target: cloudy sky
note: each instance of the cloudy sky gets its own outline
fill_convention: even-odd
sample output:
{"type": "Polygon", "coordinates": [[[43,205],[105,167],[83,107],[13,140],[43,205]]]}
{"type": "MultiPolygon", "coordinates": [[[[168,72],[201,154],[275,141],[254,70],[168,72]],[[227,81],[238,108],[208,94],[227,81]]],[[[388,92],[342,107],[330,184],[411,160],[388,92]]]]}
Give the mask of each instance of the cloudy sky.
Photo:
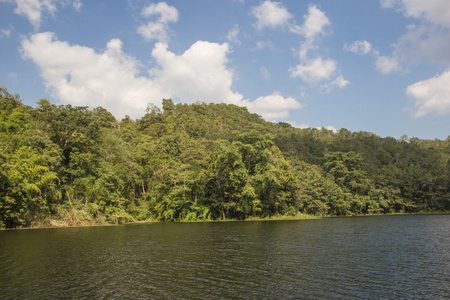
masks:
{"type": "Polygon", "coordinates": [[[284,121],[298,127],[327,127],[331,129],[347,128],[352,131],[370,131],[382,136],[400,137],[404,135],[430,139],[446,139],[450,132],[450,0],[390,0],[300,1],[202,0],[153,2],[141,0],[0,0],[0,85],[6,86],[10,93],[19,93],[25,104],[33,106],[41,98],[48,98],[54,103],[106,108],[119,119],[126,115],[136,118],[142,117],[149,103],[160,106],[163,98],[172,98],[176,103],[223,102],[243,106],[271,121],[284,121]]]}

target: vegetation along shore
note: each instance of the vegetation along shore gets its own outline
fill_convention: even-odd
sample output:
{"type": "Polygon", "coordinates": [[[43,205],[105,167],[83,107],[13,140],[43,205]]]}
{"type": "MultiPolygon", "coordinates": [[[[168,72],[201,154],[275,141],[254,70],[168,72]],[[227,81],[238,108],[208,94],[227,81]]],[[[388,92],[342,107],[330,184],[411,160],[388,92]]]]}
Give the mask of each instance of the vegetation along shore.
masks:
{"type": "Polygon", "coordinates": [[[19,96],[9,94],[6,88],[0,86],[0,228],[12,228],[129,223],[143,221],[191,221],[305,218],[311,216],[339,216],[377,214],[442,212],[450,210],[450,140],[381,137],[369,132],[351,132],[343,128],[337,132],[317,128],[300,129],[285,123],[267,122],[258,115],[249,113],[246,108],[227,104],[175,104],[169,99],[162,100],[162,110],[154,106],[149,106],[144,116],[136,120],[126,117],[119,121],[105,109],[52,104],[46,99],[39,100],[34,108],[22,104],[19,96]]]}

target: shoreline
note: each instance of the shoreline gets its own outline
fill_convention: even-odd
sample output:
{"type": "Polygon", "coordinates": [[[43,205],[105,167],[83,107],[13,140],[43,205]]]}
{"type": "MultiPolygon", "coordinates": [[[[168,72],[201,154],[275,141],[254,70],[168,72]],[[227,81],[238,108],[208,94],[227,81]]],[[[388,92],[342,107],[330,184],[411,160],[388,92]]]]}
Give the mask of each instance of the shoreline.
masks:
{"type": "MultiPolygon", "coordinates": [[[[57,223],[60,225],[41,226],[37,225],[37,226],[26,227],[6,229],[7,228],[0,228],[0,231],[30,230],[39,229],[77,228],[98,227],[120,226],[148,224],[165,223],[206,223],[229,222],[253,222],[276,221],[288,221],[311,220],[315,220],[325,218],[341,218],[364,217],[389,216],[401,216],[424,215],[449,215],[450,211],[437,211],[435,212],[427,212],[405,213],[372,214],[351,215],[343,216],[335,216],[329,215],[319,216],[303,214],[298,214],[294,216],[287,216],[281,215],[262,218],[256,217],[252,217],[242,220],[235,219],[217,220],[207,220],[185,221],[173,221],[167,222],[154,220],[136,221],[119,224],[113,224],[105,223],[103,224],[87,223],[75,225],[68,225],[57,223]]],[[[55,224],[57,220],[50,220],[50,223],[55,224]]]]}

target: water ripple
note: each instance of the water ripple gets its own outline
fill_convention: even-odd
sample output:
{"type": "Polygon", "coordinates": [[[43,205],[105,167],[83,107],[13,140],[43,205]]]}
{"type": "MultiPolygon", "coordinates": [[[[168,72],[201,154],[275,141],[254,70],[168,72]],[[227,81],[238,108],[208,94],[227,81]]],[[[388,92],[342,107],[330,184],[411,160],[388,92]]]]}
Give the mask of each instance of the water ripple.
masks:
{"type": "Polygon", "coordinates": [[[0,232],[0,298],[11,299],[87,298],[92,299],[328,299],[449,299],[450,292],[450,215],[426,216],[345,218],[299,221],[172,224],[157,224],[111,227],[79,228],[0,232]]]}

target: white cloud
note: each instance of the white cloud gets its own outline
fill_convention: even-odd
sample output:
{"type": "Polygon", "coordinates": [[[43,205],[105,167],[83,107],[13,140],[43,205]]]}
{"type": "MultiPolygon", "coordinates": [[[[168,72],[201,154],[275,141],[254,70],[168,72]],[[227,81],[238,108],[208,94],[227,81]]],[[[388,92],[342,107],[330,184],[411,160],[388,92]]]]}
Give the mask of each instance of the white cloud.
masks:
{"type": "Polygon", "coordinates": [[[257,50],[261,50],[265,48],[267,48],[272,51],[276,50],[277,49],[274,44],[270,41],[257,41],[255,49],[257,50]]]}
{"type": "Polygon", "coordinates": [[[303,16],[304,20],[303,25],[299,26],[295,26],[295,25],[291,27],[291,31],[301,34],[308,38],[312,38],[316,36],[325,32],[324,30],[326,26],[330,25],[331,23],[325,13],[319,9],[314,5],[310,5],[308,8],[308,14],[303,16]]]}
{"type": "Polygon", "coordinates": [[[148,40],[155,40],[163,42],[167,42],[169,38],[168,37],[168,28],[165,24],[161,23],[153,22],[148,22],[147,24],[140,26],[137,30],[138,33],[148,40]]]}
{"type": "Polygon", "coordinates": [[[307,124],[301,124],[299,125],[294,122],[289,122],[292,126],[298,128],[303,129],[307,129],[312,127],[307,124]]]}
{"type": "Polygon", "coordinates": [[[438,62],[450,65],[450,53],[448,50],[450,47],[450,30],[443,30],[428,24],[417,25],[412,25],[408,26],[408,32],[399,38],[395,48],[394,55],[400,58],[404,61],[419,62],[423,60],[428,60],[432,62],[438,62]]]}
{"type": "MultiPolygon", "coordinates": [[[[303,16],[304,20],[303,24],[299,26],[296,25],[291,27],[291,31],[302,35],[305,37],[305,41],[300,45],[300,49],[298,53],[300,62],[297,66],[290,68],[289,72],[291,77],[294,78],[300,77],[304,81],[315,84],[322,81],[330,80],[333,74],[335,74],[337,69],[337,62],[332,59],[324,59],[319,55],[310,56],[310,53],[318,48],[316,44],[319,36],[325,33],[325,28],[331,24],[325,13],[313,5],[308,6],[308,14],[303,16]]],[[[322,85],[328,92],[337,87],[342,88],[350,83],[340,75],[333,82],[322,85]]]]}
{"type": "Polygon", "coordinates": [[[9,38],[12,30],[11,27],[7,29],[1,28],[0,29],[0,38],[4,38],[3,37],[9,38]]]}
{"type": "Polygon", "coordinates": [[[396,72],[400,72],[402,69],[400,65],[398,60],[394,57],[383,56],[379,56],[376,61],[376,66],[379,71],[383,74],[390,74],[396,72]]]}
{"type": "Polygon", "coordinates": [[[74,0],[72,4],[72,5],[76,11],[80,11],[83,4],[82,4],[81,0],[74,0]]]}
{"type": "Polygon", "coordinates": [[[159,15],[158,22],[164,23],[175,22],[178,20],[178,12],[176,8],[172,6],[169,6],[167,3],[163,2],[156,3],[158,4],[152,3],[146,7],[142,10],[142,14],[146,17],[150,17],[155,15],[159,15]]]}
{"type": "Polygon", "coordinates": [[[122,42],[116,38],[110,41],[103,52],[97,53],[91,48],[70,44],[56,40],[54,33],[46,32],[33,35],[30,39],[22,40],[22,52],[24,57],[32,60],[38,65],[47,88],[52,95],[63,103],[75,105],[85,105],[93,107],[100,106],[106,108],[116,116],[121,117],[127,114],[133,117],[141,116],[150,101],[159,105],[165,94],[147,78],[138,76],[138,70],[139,62],[123,53],[121,48],[122,42]]]}
{"type": "Polygon", "coordinates": [[[312,83],[317,83],[317,82],[330,79],[331,75],[336,71],[337,65],[336,61],[330,59],[324,60],[320,57],[306,61],[298,65],[294,68],[291,68],[290,72],[292,78],[298,77],[302,78],[304,81],[312,83]]]}
{"type": "MultiPolygon", "coordinates": [[[[54,15],[57,11],[57,5],[61,5],[64,6],[72,2],[75,9],[78,10],[81,8],[81,4],[80,0],[18,0],[11,0],[7,2],[14,2],[17,6],[14,11],[16,14],[25,16],[34,27],[37,31],[40,26],[43,13],[48,13],[54,15]]],[[[2,0],[0,1],[6,1],[2,0]]]]}
{"type": "MultiPolygon", "coordinates": [[[[450,47],[450,2],[447,0],[430,0],[426,1],[418,0],[380,0],[381,5],[386,8],[393,8],[402,12],[405,17],[414,18],[415,23],[410,24],[406,27],[407,31],[404,35],[400,37],[394,47],[395,49],[391,57],[379,56],[376,65],[383,73],[402,70],[401,64],[417,64],[423,61],[435,62],[440,63],[448,67],[450,66],[450,53],[448,50],[450,47]]],[[[406,94],[414,99],[414,117],[421,117],[433,112],[440,114],[446,114],[450,113],[450,72],[448,69],[440,75],[409,85],[406,90],[406,94]]]]}
{"type": "Polygon", "coordinates": [[[308,59],[308,53],[317,48],[318,47],[313,44],[315,43],[314,39],[310,38],[309,38],[301,44],[299,53],[299,57],[301,61],[307,61],[308,59]]]}
{"type": "Polygon", "coordinates": [[[394,6],[394,2],[398,0],[380,0],[380,3],[382,7],[387,8],[392,8],[394,6]]]}
{"type": "Polygon", "coordinates": [[[342,88],[346,86],[351,83],[349,81],[344,79],[342,75],[339,75],[332,83],[332,85],[334,85],[340,88],[342,88]]]}
{"type": "MultiPolygon", "coordinates": [[[[310,83],[317,83],[324,80],[329,80],[336,71],[337,67],[337,61],[330,59],[324,59],[319,55],[315,55],[311,58],[309,53],[317,48],[316,43],[319,36],[325,34],[325,30],[331,23],[326,14],[314,5],[309,5],[307,14],[303,16],[304,21],[302,25],[297,25],[293,19],[293,15],[279,2],[265,1],[258,6],[252,8],[252,14],[257,20],[254,26],[258,29],[262,29],[265,27],[288,27],[291,32],[304,36],[305,40],[300,46],[298,54],[301,62],[296,66],[289,69],[290,74],[292,78],[300,77],[303,80],[310,83]]],[[[345,87],[349,82],[339,75],[337,79],[326,86],[328,91],[336,87],[345,87]]],[[[267,43],[261,41],[257,43],[257,49],[261,49],[267,46],[267,43]]],[[[267,79],[267,70],[260,68],[260,73],[267,79]]],[[[268,45],[273,48],[273,44],[268,45]]]]}
{"type": "Polygon", "coordinates": [[[432,23],[448,28],[450,28],[450,4],[448,0],[429,0],[425,1],[421,0],[380,0],[382,7],[388,8],[392,8],[394,7],[403,12],[406,17],[411,17],[419,19],[423,18],[432,23]]]}
{"type": "Polygon", "coordinates": [[[351,83],[347,80],[346,80],[341,74],[337,76],[335,80],[330,83],[323,84],[322,87],[324,90],[324,91],[328,93],[332,91],[337,88],[343,88],[349,84],[351,83]]]}
{"type": "Polygon", "coordinates": [[[159,16],[156,21],[150,21],[146,24],[140,26],[137,30],[138,33],[142,35],[145,39],[150,40],[156,40],[162,42],[167,42],[169,38],[168,35],[169,28],[168,25],[171,22],[178,22],[178,12],[176,8],[171,6],[164,2],[160,2],[156,4],[152,3],[143,9],[141,13],[144,16],[150,18],[154,16],[159,16]]]}
{"type": "Polygon", "coordinates": [[[251,13],[256,19],[254,25],[259,31],[265,27],[288,26],[289,22],[293,17],[283,5],[281,2],[265,1],[258,6],[252,8],[251,13]]]}
{"type": "Polygon", "coordinates": [[[349,45],[347,44],[344,45],[344,50],[347,51],[352,52],[359,55],[367,55],[371,53],[372,53],[373,48],[371,44],[367,41],[360,41],[358,40],[349,45]]]}
{"type": "Polygon", "coordinates": [[[391,57],[387,56],[381,56],[378,51],[373,48],[371,44],[367,41],[360,41],[358,40],[349,45],[347,44],[344,45],[344,50],[350,52],[354,53],[358,55],[370,55],[376,58],[375,66],[381,73],[385,75],[393,73],[402,71],[403,68],[401,67],[400,60],[401,59],[396,51],[391,57]]]}
{"type": "Polygon", "coordinates": [[[273,94],[266,96],[260,97],[253,101],[244,100],[242,103],[245,106],[251,111],[261,115],[266,119],[271,120],[275,120],[284,119],[289,117],[289,111],[293,109],[299,109],[303,107],[301,103],[297,102],[293,97],[284,98],[279,92],[274,92],[273,94]]]}
{"type": "Polygon", "coordinates": [[[312,127],[307,124],[302,124],[298,125],[296,122],[292,122],[288,121],[286,122],[292,125],[292,126],[297,128],[304,129],[312,128],[316,129],[320,131],[325,129],[333,132],[334,133],[340,132],[339,131],[339,130],[332,126],[320,127],[312,127]]]}
{"type": "Polygon", "coordinates": [[[225,102],[234,104],[238,104],[244,96],[231,90],[233,74],[226,66],[228,62],[227,55],[230,51],[228,43],[220,44],[203,41],[198,41],[192,45],[189,49],[179,56],[167,50],[167,45],[162,43],[157,43],[152,51],[152,55],[160,67],[152,70],[151,73],[155,78],[154,82],[164,91],[170,91],[171,95],[179,97],[182,102],[194,102],[198,100],[209,102],[225,102]]]}
{"type": "Polygon", "coordinates": [[[320,34],[325,34],[324,28],[331,24],[324,12],[319,9],[314,5],[309,5],[308,10],[308,14],[303,16],[305,22],[301,25],[297,25],[293,19],[293,16],[281,2],[264,1],[258,6],[252,8],[251,13],[256,19],[254,26],[259,30],[260,30],[266,27],[287,27],[292,32],[303,35],[308,38],[312,38],[320,34]]]}
{"type": "Polygon", "coordinates": [[[325,127],[320,128],[318,126],[317,129],[322,130],[322,128],[327,129],[325,130],[329,130],[335,133],[339,132],[339,130],[332,126],[327,126],[325,127]]]}
{"type": "Polygon", "coordinates": [[[426,80],[415,83],[407,87],[406,92],[407,94],[415,99],[414,107],[416,111],[414,114],[415,117],[421,117],[433,112],[440,114],[446,114],[450,113],[450,70],[443,72],[442,74],[426,80]]]}
{"type": "Polygon", "coordinates": [[[261,66],[260,69],[260,73],[264,79],[269,80],[271,76],[270,72],[263,66],[261,66]]]}
{"type": "Polygon", "coordinates": [[[276,93],[265,97],[260,97],[254,101],[244,100],[242,95],[232,90],[233,72],[227,68],[229,45],[200,41],[195,43],[180,56],[168,50],[167,44],[157,42],[153,49],[152,56],[158,65],[149,71],[149,77],[139,76],[140,62],[122,51],[122,42],[117,39],[111,40],[103,51],[97,52],[90,48],[58,41],[53,33],[46,32],[33,35],[28,39],[23,39],[21,49],[23,57],[31,60],[40,68],[42,77],[48,90],[54,98],[58,99],[61,103],[93,107],[102,106],[119,118],[126,114],[134,118],[141,118],[149,102],[160,107],[162,98],[175,98],[183,102],[193,103],[198,100],[208,102],[224,102],[248,107],[253,111],[271,118],[280,118],[288,115],[290,109],[300,108],[301,104],[290,98],[285,98],[276,93]]]}
{"type": "Polygon", "coordinates": [[[377,66],[389,66],[386,68],[380,68],[380,70],[392,69],[397,71],[402,68],[401,66],[407,64],[416,64],[425,60],[442,63],[450,67],[450,53],[448,50],[450,47],[450,2],[447,0],[431,0],[427,1],[417,0],[381,0],[381,5],[386,8],[394,8],[403,13],[405,17],[413,18],[415,23],[407,26],[407,32],[402,36],[398,40],[394,46],[394,50],[388,62],[384,58],[380,56],[377,66]]]}
{"type": "Polygon", "coordinates": [[[53,15],[57,10],[55,3],[57,1],[51,0],[16,0],[17,7],[14,12],[17,14],[26,16],[32,25],[37,29],[40,27],[42,11],[46,11],[53,15]]]}
{"type": "Polygon", "coordinates": [[[240,31],[238,24],[235,24],[232,29],[228,32],[227,36],[227,40],[230,42],[237,43],[235,44],[240,44],[240,42],[238,38],[240,31]]]}

